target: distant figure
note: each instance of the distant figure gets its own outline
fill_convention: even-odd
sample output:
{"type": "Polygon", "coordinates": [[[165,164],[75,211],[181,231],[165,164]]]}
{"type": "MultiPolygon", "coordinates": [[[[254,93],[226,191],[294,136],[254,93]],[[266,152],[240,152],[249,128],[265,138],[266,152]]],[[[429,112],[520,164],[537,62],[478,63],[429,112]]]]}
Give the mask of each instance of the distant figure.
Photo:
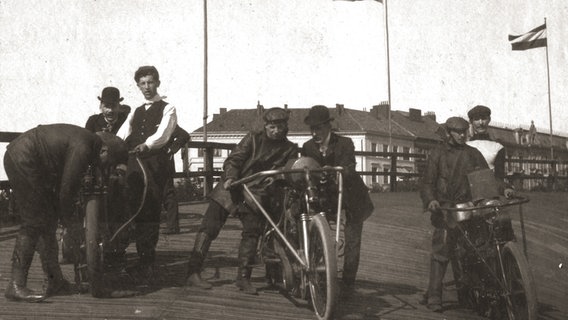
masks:
{"type": "Polygon", "coordinates": [[[533,145],[535,143],[536,133],[536,128],[532,119],[531,121],[531,125],[529,129],[529,146],[533,145]]]}
{"type": "Polygon", "coordinates": [[[113,133],[111,134],[116,134],[121,126],[125,121],[129,111],[130,107],[126,106],[121,106],[120,103],[123,99],[120,95],[119,88],[111,87],[104,88],[100,97],[98,97],[101,106],[99,106],[101,113],[89,117],[85,126],[85,128],[92,132],[96,132],[103,131],[113,133]],[[128,112],[121,112],[126,107],[128,107],[128,112]]]}

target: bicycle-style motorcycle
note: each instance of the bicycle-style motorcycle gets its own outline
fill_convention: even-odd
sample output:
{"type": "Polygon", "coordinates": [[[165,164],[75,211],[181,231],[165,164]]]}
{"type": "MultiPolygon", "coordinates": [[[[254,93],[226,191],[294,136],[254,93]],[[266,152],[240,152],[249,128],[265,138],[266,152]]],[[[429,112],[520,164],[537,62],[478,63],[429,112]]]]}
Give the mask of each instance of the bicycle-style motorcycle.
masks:
{"type": "Polygon", "coordinates": [[[289,163],[284,169],[262,171],[234,182],[232,186],[243,186],[245,197],[245,202],[262,213],[268,223],[259,245],[260,256],[267,267],[269,281],[275,284],[280,284],[282,288],[296,298],[309,300],[318,319],[332,319],[338,296],[337,271],[337,247],[340,237],[343,180],[342,175],[342,167],[321,167],[311,158],[303,157],[289,163]],[[271,197],[280,200],[270,202],[270,207],[262,203],[250,189],[269,188],[271,197]],[[335,237],[330,227],[330,222],[336,226],[335,237]]]}
{"type": "MultiPolygon", "coordinates": [[[[456,285],[459,303],[474,310],[480,315],[493,319],[508,319],[512,320],[525,319],[537,319],[537,300],[534,281],[527,259],[516,239],[513,231],[509,209],[514,206],[518,206],[521,219],[521,227],[523,227],[522,211],[522,204],[530,200],[523,198],[517,198],[512,200],[496,199],[481,200],[475,207],[472,203],[458,205],[454,208],[442,208],[448,212],[459,232],[454,251],[454,255],[451,260],[454,273],[454,282],[450,283],[456,285]]],[[[523,244],[525,243],[523,228],[523,244]]]]}

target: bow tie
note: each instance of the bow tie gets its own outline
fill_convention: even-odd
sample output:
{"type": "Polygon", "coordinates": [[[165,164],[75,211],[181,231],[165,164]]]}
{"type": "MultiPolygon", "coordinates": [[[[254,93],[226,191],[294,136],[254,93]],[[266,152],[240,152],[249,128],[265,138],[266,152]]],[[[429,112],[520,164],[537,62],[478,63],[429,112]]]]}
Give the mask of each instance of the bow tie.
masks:
{"type": "Polygon", "coordinates": [[[145,105],[147,106],[152,104],[155,102],[153,101],[145,101],[144,104],[145,105]]]}

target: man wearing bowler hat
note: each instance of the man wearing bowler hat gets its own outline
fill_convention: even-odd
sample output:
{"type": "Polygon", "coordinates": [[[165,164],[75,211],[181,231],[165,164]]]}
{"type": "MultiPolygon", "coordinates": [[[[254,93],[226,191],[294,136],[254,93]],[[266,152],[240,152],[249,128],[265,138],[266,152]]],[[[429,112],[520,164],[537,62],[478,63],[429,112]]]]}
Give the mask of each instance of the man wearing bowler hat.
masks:
{"type": "Polygon", "coordinates": [[[348,293],[353,290],[359,265],[363,223],[373,212],[374,206],[370,198],[367,187],[355,170],[356,163],[354,153],[355,149],[353,142],[350,138],[341,136],[332,131],[331,121],[335,119],[330,116],[328,108],[322,105],[315,105],[310,110],[308,115],[303,122],[310,127],[312,138],[303,145],[302,155],[314,158],[321,166],[341,166],[345,169],[344,174],[344,183],[345,197],[344,206],[346,213],[345,240],[343,274],[342,279],[344,292],[348,293]]]}
{"type": "Polygon", "coordinates": [[[120,104],[123,100],[118,89],[114,87],[107,87],[102,90],[101,96],[99,96],[100,106],[99,106],[101,113],[89,117],[86,123],[85,128],[92,132],[96,132],[103,131],[115,134],[117,133],[119,129],[126,119],[128,112],[122,112],[122,109],[127,107],[129,111],[129,106],[121,106],[120,104]]]}

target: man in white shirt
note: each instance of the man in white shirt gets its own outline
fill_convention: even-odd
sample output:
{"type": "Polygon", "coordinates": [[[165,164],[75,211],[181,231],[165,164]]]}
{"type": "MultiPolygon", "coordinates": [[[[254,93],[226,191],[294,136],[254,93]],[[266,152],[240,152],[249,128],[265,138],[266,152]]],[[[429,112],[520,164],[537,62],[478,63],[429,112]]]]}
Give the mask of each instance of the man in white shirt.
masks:
{"type": "Polygon", "coordinates": [[[135,73],[134,80],[147,101],[130,113],[124,124],[117,133],[118,137],[124,139],[129,149],[137,155],[131,156],[129,160],[127,179],[131,192],[131,210],[135,213],[141,205],[144,186],[144,174],[136,160],[136,156],[140,158],[147,174],[147,190],[143,205],[135,220],[135,234],[136,246],[139,257],[139,273],[142,279],[151,279],[153,272],[153,266],[155,259],[155,248],[158,241],[161,206],[164,187],[168,178],[168,156],[163,147],[167,144],[177,124],[176,108],[164,101],[157,91],[160,84],[159,74],[155,66],[142,66],[135,73]]]}

